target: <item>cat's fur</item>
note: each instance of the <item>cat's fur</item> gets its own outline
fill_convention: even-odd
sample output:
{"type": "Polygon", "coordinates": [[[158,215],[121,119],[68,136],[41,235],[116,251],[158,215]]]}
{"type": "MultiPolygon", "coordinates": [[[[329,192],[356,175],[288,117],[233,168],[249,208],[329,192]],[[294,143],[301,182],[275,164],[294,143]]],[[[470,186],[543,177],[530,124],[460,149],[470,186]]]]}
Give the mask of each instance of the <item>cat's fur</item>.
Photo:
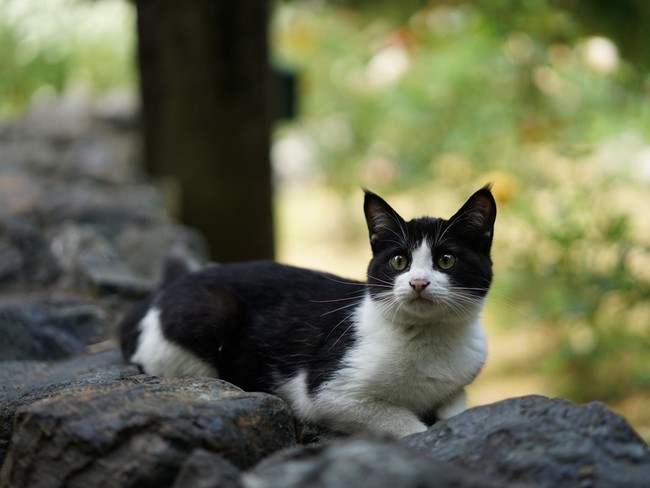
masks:
{"type": "Polygon", "coordinates": [[[464,387],[476,377],[485,362],[487,346],[479,318],[492,277],[491,248],[496,207],[488,186],[476,192],[450,220],[426,217],[405,221],[382,198],[366,191],[364,206],[373,254],[366,283],[347,280],[329,274],[267,262],[257,262],[211,266],[173,281],[132,310],[121,324],[121,342],[125,357],[151,374],[165,376],[194,375],[218,376],[246,390],[271,392],[285,399],[298,417],[344,432],[379,431],[403,436],[422,431],[437,418],[447,418],[466,409],[464,387]]]}

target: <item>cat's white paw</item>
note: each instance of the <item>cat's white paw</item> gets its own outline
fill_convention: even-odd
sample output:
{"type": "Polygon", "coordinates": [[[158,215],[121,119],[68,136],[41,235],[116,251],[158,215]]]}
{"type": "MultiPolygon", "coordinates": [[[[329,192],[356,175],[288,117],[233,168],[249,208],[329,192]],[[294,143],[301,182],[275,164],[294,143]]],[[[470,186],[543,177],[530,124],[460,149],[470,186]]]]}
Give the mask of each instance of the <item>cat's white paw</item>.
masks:
{"type": "Polygon", "coordinates": [[[400,438],[413,434],[423,432],[427,430],[428,426],[417,418],[415,415],[410,412],[401,412],[388,419],[384,419],[385,421],[380,425],[372,427],[372,430],[377,430],[394,436],[400,438]]]}
{"type": "Polygon", "coordinates": [[[436,415],[438,419],[443,420],[447,419],[461,413],[466,410],[466,406],[467,400],[465,390],[463,389],[451,399],[446,402],[439,407],[436,411],[436,415]]]}
{"type": "Polygon", "coordinates": [[[400,438],[419,433],[424,432],[428,429],[427,425],[419,421],[419,425],[414,425],[406,429],[399,434],[398,435],[400,438]]]}

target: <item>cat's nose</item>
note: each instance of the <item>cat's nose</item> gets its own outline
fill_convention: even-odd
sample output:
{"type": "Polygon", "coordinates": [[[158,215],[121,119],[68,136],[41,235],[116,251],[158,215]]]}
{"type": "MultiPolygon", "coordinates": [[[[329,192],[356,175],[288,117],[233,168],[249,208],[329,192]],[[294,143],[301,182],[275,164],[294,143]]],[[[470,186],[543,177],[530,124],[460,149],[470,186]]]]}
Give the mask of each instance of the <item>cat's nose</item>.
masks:
{"type": "Polygon", "coordinates": [[[415,290],[418,295],[422,293],[424,290],[430,283],[429,281],[421,279],[414,279],[409,282],[410,286],[415,290]]]}

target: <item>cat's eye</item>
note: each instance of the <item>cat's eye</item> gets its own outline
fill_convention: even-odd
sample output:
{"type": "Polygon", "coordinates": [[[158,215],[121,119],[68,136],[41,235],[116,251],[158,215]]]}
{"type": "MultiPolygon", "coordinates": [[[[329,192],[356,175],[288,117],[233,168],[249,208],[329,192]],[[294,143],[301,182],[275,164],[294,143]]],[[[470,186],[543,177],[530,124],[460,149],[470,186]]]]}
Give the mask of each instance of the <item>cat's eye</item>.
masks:
{"type": "Polygon", "coordinates": [[[401,255],[395,255],[390,259],[390,263],[391,267],[397,271],[401,271],[405,269],[408,265],[408,260],[405,256],[401,255]]]}
{"type": "Polygon", "coordinates": [[[453,267],[456,263],[456,258],[454,255],[447,253],[440,255],[437,259],[437,264],[440,269],[447,270],[453,267]]]}

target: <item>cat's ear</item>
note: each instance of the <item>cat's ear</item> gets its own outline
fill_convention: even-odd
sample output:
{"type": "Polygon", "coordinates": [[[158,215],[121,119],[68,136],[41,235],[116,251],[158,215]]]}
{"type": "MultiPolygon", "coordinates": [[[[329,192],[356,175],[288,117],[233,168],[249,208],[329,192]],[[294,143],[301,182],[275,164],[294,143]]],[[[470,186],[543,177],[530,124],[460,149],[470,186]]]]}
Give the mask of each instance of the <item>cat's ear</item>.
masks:
{"type": "Polygon", "coordinates": [[[497,210],[495,201],[491,191],[491,185],[489,184],[474,193],[454,216],[450,219],[450,222],[463,225],[478,240],[481,247],[484,252],[489,253],[491,247],[497,210]]]}
{"type": "Polygon", "coordinates": [[[379,196],[367,190],[364,190],[365,194],[364,203],[364,211],[368,227],[371,246],[373,252],[376,252],[381,242],[387,240],[406,240],[406,223],[402,217],[386,202],[379,196]]]}

